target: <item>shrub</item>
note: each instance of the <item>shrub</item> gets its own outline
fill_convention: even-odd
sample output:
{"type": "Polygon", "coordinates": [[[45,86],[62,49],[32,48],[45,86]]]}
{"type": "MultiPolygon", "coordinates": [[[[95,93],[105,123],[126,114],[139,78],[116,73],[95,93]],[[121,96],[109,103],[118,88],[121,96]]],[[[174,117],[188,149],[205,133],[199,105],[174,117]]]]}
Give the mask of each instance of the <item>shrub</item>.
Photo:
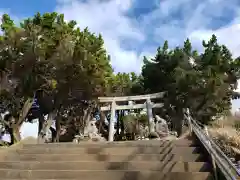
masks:
{"type": "Polygon", "coordinates": [[[234,128],[238,131],[240,131],[240,120],[236,120],[234,123],[234,128]]]}

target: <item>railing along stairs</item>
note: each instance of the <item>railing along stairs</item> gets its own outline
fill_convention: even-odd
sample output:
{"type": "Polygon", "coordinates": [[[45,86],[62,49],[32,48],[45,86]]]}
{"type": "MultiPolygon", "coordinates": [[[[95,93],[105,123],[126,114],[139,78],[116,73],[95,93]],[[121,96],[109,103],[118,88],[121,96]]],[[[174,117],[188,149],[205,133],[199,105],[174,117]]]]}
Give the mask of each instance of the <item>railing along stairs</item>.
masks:
{"type": "Polygon", "coordinates": [[[188,108],[185,114],[185,118],[188,122],[188,123],[191,133],[195,134],[196,136],[204,147],[208,152],[211,157],[214,170],[214,172],[215,180],[219,180],[218,175],[216,168],[218,168],[221,172],[225,178],[227,180],[236,180],[240,179],[240,172],[232,162],[224,153],[214,141],[209,136],[207,132],[203,128],[204,126],[192,118],[190,114],[188,108]]]}

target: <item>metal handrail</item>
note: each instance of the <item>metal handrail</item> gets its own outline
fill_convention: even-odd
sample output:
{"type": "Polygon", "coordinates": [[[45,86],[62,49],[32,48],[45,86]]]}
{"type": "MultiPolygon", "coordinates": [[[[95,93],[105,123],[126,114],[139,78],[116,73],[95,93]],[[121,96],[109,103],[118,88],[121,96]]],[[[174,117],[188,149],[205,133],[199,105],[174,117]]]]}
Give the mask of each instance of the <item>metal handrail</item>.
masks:
{"type": "Polygon", "coordinates": [[[217,165],[224,175],[227,180],[231,180],[236,179],[240,177],[240,173],[235,166],[231,161],[223,152],[218,146],[202,129],[194,119],[190,116],[190,121],[192,128],[193,131],[198,138],[204,146],[208,152],[214,159],[217,165]]]}
{"type": "MultiPolygon", "coordinates": [[[[207,136],[205,132],[201,130],[201,132],[205,135],[207,139],[211,144],[211,146],[214,146],[214,149],[218,152],[219,152],[220,155],[226,159],[226,160],[230,165],[234,167],[234,171],[238,174],[239,177],[240,175],[240,173],[237,169],[232,162],[225,154],[220,148],[213,140],[213,139],[208,136],[208,134],[207,136]]],[[[192,120],[195,124],[197,122],[193,120],[192,120]]],[[[197,126],[199,126],[198,123],[197,126]]]]}

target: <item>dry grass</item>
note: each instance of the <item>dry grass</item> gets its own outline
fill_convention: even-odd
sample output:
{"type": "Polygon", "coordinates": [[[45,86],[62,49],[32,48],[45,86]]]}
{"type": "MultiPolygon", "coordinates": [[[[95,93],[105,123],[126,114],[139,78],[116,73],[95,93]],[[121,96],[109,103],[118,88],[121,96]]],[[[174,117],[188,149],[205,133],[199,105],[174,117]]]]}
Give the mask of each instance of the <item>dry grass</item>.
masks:
{"type": "Polygon", "coordinates": [[[240,152],[240,132],[239,130],[240,120],[233,117],[227,117],[221,120],[216,120],[209,128],[209,133],[210,135],[214,140],[221,148],[226,154],[232,157],[233,157],[240,152]]]}
{"type": "Polygon", "coordinates": [[[230,117],[225,117],[222,119],[216,120],[210,125],[214,128],[220,128],[231,127],[231,128],[235,126],[239,123],[240,125],[240,119],[233,116],[228,116],[230,117]]]}

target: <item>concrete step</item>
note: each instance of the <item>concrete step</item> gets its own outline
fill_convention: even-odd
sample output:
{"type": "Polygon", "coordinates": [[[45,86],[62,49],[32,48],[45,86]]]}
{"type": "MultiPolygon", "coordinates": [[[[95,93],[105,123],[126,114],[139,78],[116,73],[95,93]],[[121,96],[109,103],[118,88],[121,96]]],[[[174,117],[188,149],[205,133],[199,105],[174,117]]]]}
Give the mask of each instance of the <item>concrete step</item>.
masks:
{"type": "Polygon", "coordinates": [[[173,146],[166,147],[168,146],[165,147],[114,147],[100,148],[102,147],[96,148],[87,148],[83,147],[75,148],[43,148],[27,149],[23,149],[17,150],[15,151],[19,154],[44,154],[48,153],[53,154],[77,154],[81,155],[88,154],[109,154],[120,155],[141,154],[163,154],[167,153],[180,154],[188,154],[201,152],[199,147],[180,147],[173,146]]]}
{"type": "Polygon", "coordinates": [[[192,162],[196,161],[197,162],[206,160],[203,154],[175,154],[169,153],[171,154],[136,154],[131,156],[125,155],[114,155],[106,154],[108,155],[100,154],[93,154],[82,156],[77,155],[79,154],[64,154],[66,155],[58,154],[16,154],[12,154],[8,156],[4,156],[0,157],[1,161],[35,161],[39,162],[46,161],[73,161],[71,162],[78,161],[108,161],[112,162],[121,161],[170,161],[168,160],[177,161],[188,161],[192,162]]]}
{"type": "Polygon", "coordinates": [[[55,171],[64,170],[100,170],[142,170],[151,171],[172,172],[210,172],[212,166],[208,163],[202,162],[180,162],[170,161],[160,162],[156,161],[150,162],[143,161],[139,162],[134,161],[130,162],[94,162],[90,161],[74,162],[63,162],[59,161],[55,162],[28,162],[24,161],[26,162],[0,162],[0,169],[23,170],[57,170],[55,171]]]}
{"type": "Polygon", "coordinates": [[[142,180],[187,180],[211,180],[213,179],[211,173],[207,172],[170,172],[166,174],[164,174],[160,171],[123,171],[119,170],[105,171],[57,171],[45,170],[41,171],[41,170],[36,171],[22,170],[2,170],[0,169],[1,178],[5,180],[8,179],[30,179],[34,180],[39,179],[74,179],[78,179],[80,178],[86,180],[142,180]]]}
{"type": "Polygon", "coordinates": [[[123,147],[121,146],[128,147],[142,147],[155,146],[159,147],[172,145],[179,146],[194,146],[197,144],[196,143],[190,140],[182,139],[180,140],[175,140],[171,141],[163,140],[158,140],[138,141],[131,141],[111,142],[82,142],[78,144],[70,143],[58,143],[38,144],[25,144],[24,143],[23,148],[64,148],[69,147],[67,148],[84,147],[123,147]]]}
{"type": "Polygon", "coordinates": [[[172,172],[168,174],[167,173],[166,179],[164,178],[161,180],[214,180],[214,178],[212,174],[207,172],[197,172],[193,173],[185,172],[172,172]]]}

